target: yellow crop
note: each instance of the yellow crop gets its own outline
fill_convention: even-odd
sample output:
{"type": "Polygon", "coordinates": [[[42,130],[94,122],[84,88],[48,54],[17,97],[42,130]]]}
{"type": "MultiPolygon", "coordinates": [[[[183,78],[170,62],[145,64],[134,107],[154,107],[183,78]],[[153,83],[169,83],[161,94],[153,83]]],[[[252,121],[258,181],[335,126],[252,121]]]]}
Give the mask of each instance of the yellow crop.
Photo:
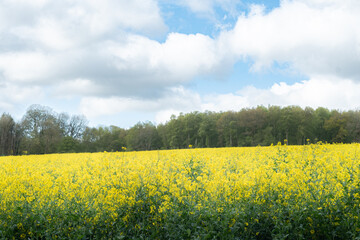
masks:
{"type": "Polygon", "coordinates": [[[210,233],[209,238],[216,236],[231,239],[238,236],[245,238],[260,238],[290,235],[299,238],[321,238],[332,234],[336,236],[355,238],[359,232],[360,192],[360,144],[342,145],[316,144],[301,146],[280,146],[243,148],[195,149],[137,152],[62,154],[0,157],[0,238],[7,238],[110,238],[114,236],[156,238],[190,238],[194,236],[206,239],[206,233],[210,233]]]}

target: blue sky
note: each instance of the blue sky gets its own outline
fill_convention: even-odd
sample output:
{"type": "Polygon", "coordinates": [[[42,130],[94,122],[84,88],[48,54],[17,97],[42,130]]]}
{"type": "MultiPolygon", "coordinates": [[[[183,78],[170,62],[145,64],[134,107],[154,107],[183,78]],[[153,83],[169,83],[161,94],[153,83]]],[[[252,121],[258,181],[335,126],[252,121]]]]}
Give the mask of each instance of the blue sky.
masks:
{"type": "Polygon", "coordinates": [[[48,106],[58,113],[81,114],[88,118],[90,126],[113,125],[128,128],[140,121],[151,121],[156,124],[165,122],[174,114],[196,111],[237,111],[244,108],[273,105],[294,105],[346,110],[359,110],[360,93],[360,3],[356,0],[181,0],[120,0],[88,1],[76,0],[71,2],[50,0],[27,1],[23,0],[0,0],[0,112],[8,112],[19,121],[31,104],[38,104],[48,106]]]}
{"type": "Polygon", "coordinates": [[[199,33],[211,36],[215,36],[219,34],[220,30],[218,24],[225,26],[228,25],[227,28],[233,27],[237,20],[238,14],[248,14],[253,4],[259,4],[265,6],[267,13],[280,5],[279,0],[256,0],[252,1],[248,0],[246,1],[233,1],[232,6],[235,13],[230,13],[215,1],[213,4],[213,13],[209,14],[204,11],[195,11],[188,5],[179,3],[174,5],[174,1],[160,1],[159,7],[160,7],[164,20],[168,27],[168,32],[177,32],[187,34],[194,34],[199,33]]]}

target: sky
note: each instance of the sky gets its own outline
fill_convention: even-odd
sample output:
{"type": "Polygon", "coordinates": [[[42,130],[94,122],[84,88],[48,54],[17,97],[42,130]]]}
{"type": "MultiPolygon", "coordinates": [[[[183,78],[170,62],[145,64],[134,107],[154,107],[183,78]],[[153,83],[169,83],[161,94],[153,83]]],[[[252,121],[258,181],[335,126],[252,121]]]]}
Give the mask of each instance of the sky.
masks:
{"type": "Polygon", "coordinates": [[[155,124],[166,123],[171,115],[196,111],[238,111],[244,108],[275,105],[279,106],[322,107],[340,110],[360,110],[360,1],[356,0],[131,0],[67,0],[63,1],[49,0],[0,0],[0,113],[10,113],[16,121],[21,119],[30,105],[37,104],[50,107],[57,113],[63,112],[86,116],[90,126],[118,126],[126,129],[140,122],[150,121],[155,124]]]}

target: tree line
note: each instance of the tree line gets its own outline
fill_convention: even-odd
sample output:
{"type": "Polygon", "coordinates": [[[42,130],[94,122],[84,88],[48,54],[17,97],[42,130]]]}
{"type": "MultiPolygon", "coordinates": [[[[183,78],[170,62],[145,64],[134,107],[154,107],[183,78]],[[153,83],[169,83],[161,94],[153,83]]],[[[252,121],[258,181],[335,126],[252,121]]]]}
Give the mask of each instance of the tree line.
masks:
{"type": "Polygon", "coordinates": [[[157,125],[150,122],[140,122],[128,129],[121,128],[116,126],[102,127],[88,127],[86,117],[79,115],[70,115],[66,113],[56,113],[51,108],[39,105],[31,105],[19,122],[15,122],[11,115],[7,113],[3,113],[0,119],[0,155],[40,154],[53,153],[79,152],[120,151],[125,149],[132,150],[175,149],[194,147],[211,147],[266,146],[285,141],[289,144],[296,145],[319,141],[332,143],[341,142],[345,143],[360,142],[360,111],[345,111],[331,110],[321,107],[315,109],[308,107],[304,109],[298,106],[292,106],[282,107],[276,106],[249,108],[242,109],[238,111],[218,112],[195,112],[173,116],[166,123],[157,125]]]}

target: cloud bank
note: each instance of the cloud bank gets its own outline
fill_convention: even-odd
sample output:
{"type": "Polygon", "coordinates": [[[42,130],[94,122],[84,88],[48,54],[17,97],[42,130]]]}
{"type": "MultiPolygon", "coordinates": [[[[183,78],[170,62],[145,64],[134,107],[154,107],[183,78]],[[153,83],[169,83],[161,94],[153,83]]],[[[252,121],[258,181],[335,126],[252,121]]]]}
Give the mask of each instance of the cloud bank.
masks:
{"type": "Polygon", "coordinates": [[[238,19],[232,29],[222,31],[215,37],[197,33],[187,34],[169,32],[158,4],[155,0],[118,1],[114,0],[98,1],[69,1],[39,0],[35,1],[13,0],[0,0],[0,111],[8,111],[30,103],[46,104],[49,99],[78,99],[78,110],[90,119],[102,115],[112,115],[128,111],[146,111],[154,113],[158,122],[162,122],[172,113],[200,110],[226,111],[259,105],[279,105],[322,106],[341,109],[357,107],[360,76],[360,2],[356,0],[282,0],[279,7],[267,13],[263,5],[252,5],[248,14],[239,12],[239,6],[244,6],[244,2],[228,0],[189,1],[185,0],[175,3],[186,7],[196,14],[213,14],[215,8],[219,7],[229,14],[238,14],[238,19]],[[270,88],[264,89],[247,86],[225,94],[201,94],[187,88],[187,84],[202,76],[225,80],[235,63],[240,61],[252,64],[249,71],[260,72],[277,68],[304,76],[304,81],[292,84],[274,82],[270,88]],[[155,40],[162,35],[165,41],[155,40]]]}

